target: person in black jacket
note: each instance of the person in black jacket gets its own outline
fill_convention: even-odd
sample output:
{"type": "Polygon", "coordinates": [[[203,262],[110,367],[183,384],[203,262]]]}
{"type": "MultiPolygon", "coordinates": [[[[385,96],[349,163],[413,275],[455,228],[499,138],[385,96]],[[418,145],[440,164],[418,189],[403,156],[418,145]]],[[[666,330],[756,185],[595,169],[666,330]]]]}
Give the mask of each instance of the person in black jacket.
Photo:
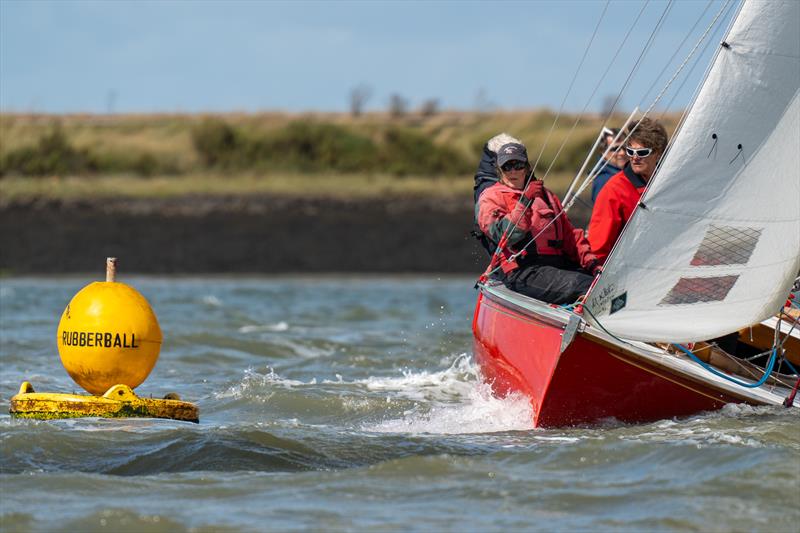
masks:
{"type": "MultiPolygon", "coordinates": [[[[499,181],[499,177],[497,173],[497,151],[503,146],[510,143],[522,144],[521,141],[506,133],[500,133],[487,141],[483,148],[482,156],[474,177],[474,202],[477,218],[477,209],[479,197],[484,190],[493,185],[499,181]]],[[[495,250],[495,245],[480,229],[476,223],[471,233],[480,242],[482,246],[491,257],[495,250]]]]}
{"type": "Polygon", "coordinates": [[[503,145],[510,143],[522,144],[521,141],[506,133],[501,133],[488,140],[483,149],[482,157],[480,161],[474,177],[474,202],[477,203],[481,193],[488,187],[499,181],[496,162],[497,152],[503,145]]]}

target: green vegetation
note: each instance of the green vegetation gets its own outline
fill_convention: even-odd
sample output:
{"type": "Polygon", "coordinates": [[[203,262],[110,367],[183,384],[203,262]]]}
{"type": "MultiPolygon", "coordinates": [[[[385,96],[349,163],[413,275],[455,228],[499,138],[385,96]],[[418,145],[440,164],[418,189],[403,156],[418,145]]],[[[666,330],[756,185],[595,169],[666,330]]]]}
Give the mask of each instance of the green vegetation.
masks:
{"type": "MultiPolygon", "coordinates": [[[[539,161],[537,173],[541,177],[550,168],[547,181],[558,192],[581,165],[603,122],[599,116],[584,117],[572,131],[575,116],[562,116],[552,132],[553,112],[541,110],[489,114],[448,112],[419,116],[376,113],[355,117],[345,114],[310,114],[296,115],[276,113],[208,115],[0,115],[0,198],[33,196],[56,197],[120,195],[125,196],[152,196],[202,193],[213,194],[307,194],[312,191],[321,194],[356,196],[380,194],[420,194],[430,188],[442,194],[471,190],[471,177],[487,139],[503,130],[526,142],[531,158],[539,161]],[[549,136],[547,147],[540,156],[539,149],[549,136]]],[[[666,118],[667,129],[674,129],[675,115],[666,118]]],[[[622,122],[624,117],[614,117],[613,126],[622,122]]]]}

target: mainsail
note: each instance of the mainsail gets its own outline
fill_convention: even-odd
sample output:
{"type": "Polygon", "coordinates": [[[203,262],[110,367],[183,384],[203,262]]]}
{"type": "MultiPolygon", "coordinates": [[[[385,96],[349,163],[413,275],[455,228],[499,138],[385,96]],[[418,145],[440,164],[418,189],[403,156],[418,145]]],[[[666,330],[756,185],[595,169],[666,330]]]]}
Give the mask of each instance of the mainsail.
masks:
{"type": "Polygon", "coordinates": [[[796,1],[746,1],[732,25],[685,120],[644,197],[607,262],[604,272],[586,300],[587,320],[621,337],[646,341],[689,342],[713,338],[764,320],[780,309],[800,268],[800,2],[796,1]]]}

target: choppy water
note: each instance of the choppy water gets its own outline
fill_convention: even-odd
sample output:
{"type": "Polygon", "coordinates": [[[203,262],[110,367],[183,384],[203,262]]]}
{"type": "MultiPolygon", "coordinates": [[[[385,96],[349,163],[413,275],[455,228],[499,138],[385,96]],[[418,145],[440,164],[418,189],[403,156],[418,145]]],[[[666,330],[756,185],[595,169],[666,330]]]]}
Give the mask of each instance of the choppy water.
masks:
{"type": "MultiPolygon", "coordinates": [[[[601,427],[542,430],[530,429],[530,407],[523,398],[495,399],[481,382],[471,355],[470,322],[475,293],[468,278],[330,278],[128,278],[153,304],[165,335],[160,361],[138,392],[158,396],[173,390],[201,407],[201,424],[148,420],[99,420],[25,421],[0,414],[0,528],[7,531],[145,531],[368,530],[579,530],[798,531],[800,527],[800,418],[795,410],[730,406],[719,412],[643,425],[607,424],[601,427]]],[[[70,392],[76,389],[60,364],[55,347],[56,324],[67,301],[90,279],[80,278],[0,279],[0,408],[4,414],[21,381],[30,379],[38,391],[70,392]]]]}

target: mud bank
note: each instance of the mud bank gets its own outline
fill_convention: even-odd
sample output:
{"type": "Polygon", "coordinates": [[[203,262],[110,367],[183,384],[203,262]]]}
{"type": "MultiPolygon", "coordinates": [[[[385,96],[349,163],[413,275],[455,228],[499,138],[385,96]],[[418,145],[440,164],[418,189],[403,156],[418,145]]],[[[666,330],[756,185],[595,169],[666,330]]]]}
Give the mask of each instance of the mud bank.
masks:
{"type": "Polygon", "coordinates": [[[486,264],[486,254],[469,234],[472,224],[472,202],[468,199],[392,199],[372,200],[294,199],[267,197],[194,197],[163,199],[101,199],[90,201],[29,200],[0,204],[0,269],[8,275],[83,272],[96,271],[107,256],[119,256],[125,271],[140,273],[295,273],[358,272],[390,273],[413,272],[480,273],[486,264]]]}

